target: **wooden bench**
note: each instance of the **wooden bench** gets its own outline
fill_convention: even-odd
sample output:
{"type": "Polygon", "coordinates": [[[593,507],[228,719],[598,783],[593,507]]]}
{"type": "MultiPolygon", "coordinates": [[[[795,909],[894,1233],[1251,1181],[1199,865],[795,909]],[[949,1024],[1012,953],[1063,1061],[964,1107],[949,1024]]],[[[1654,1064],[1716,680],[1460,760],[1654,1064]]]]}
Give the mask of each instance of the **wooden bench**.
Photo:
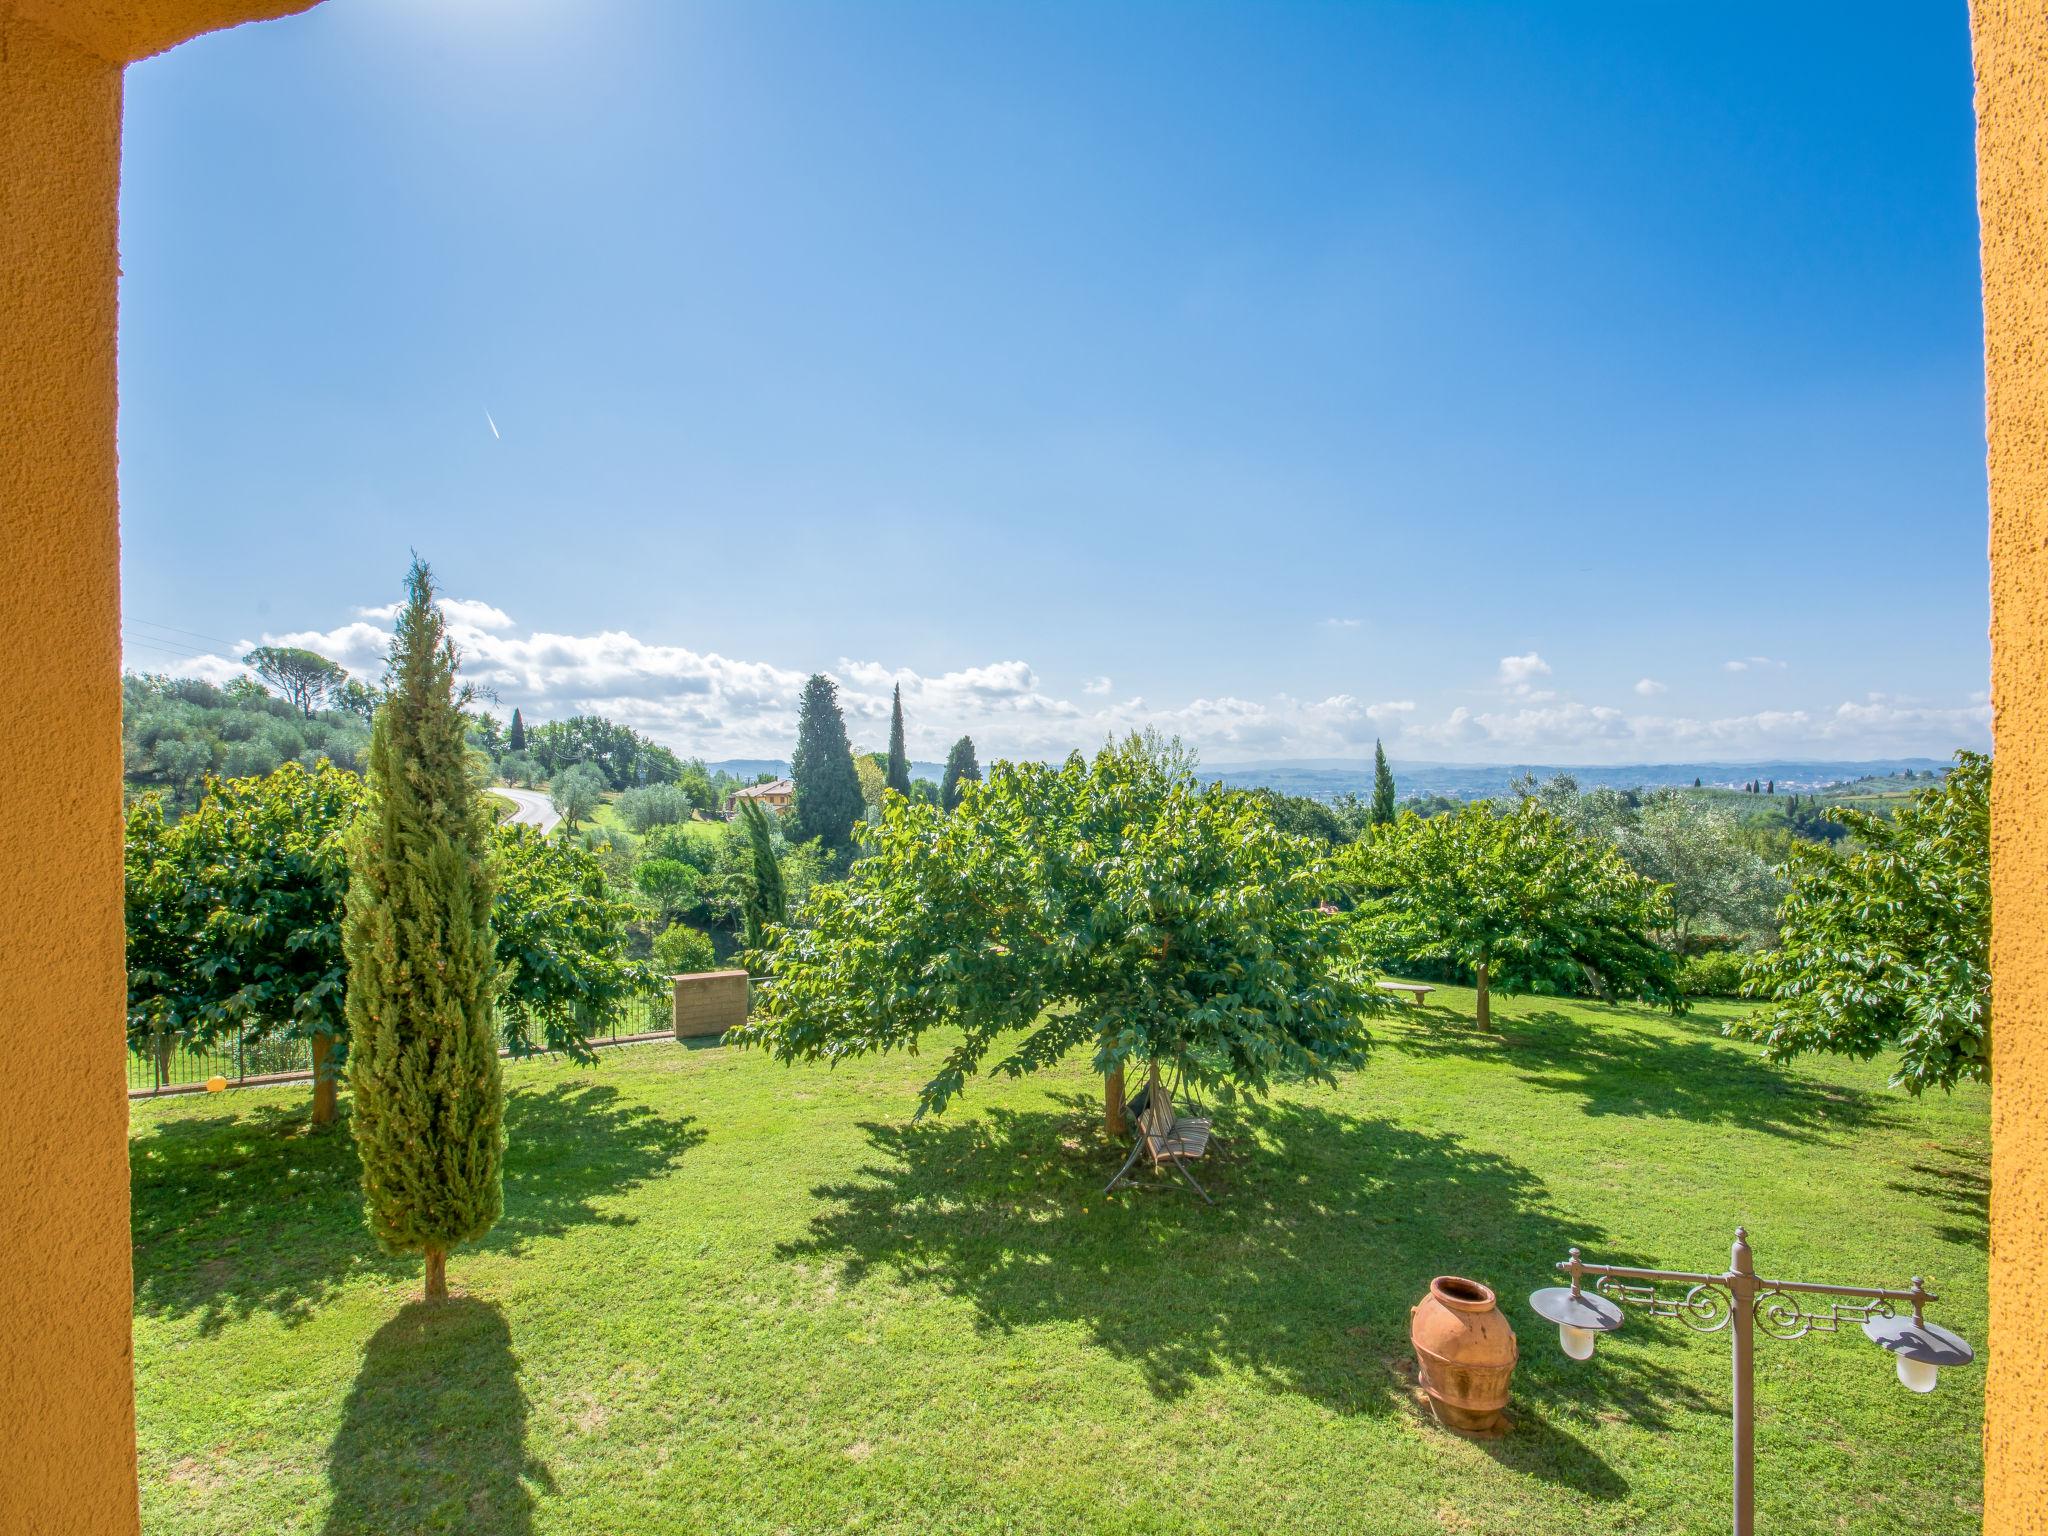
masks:
{"type": "Polygon", "coordinates": [[[1376,985],[1381,989],[1410,995],[1415,1006],[1422,1006],[1435,987],[1428,985],[1385,980],[1379,980],[1376,985]]]}
{"type": "Polygon", "coordinates": [[[1163,1164],[1170,1165],[1178,1175],[1208,1203],[1214,1202],[1188,1171],[1186,1163],[1203,1158],[1212,1135],[1210,1120],[1178,1115],[1160,1077],[1156,1062],[1149,1067],[1144,1107],[1137,1117],[1137,1134],[1125,1162],[1105,1188],[1105,1196],[1123,1184],[1140,1156],[1146,1156],[1156,1170],[1163,1164]]]}

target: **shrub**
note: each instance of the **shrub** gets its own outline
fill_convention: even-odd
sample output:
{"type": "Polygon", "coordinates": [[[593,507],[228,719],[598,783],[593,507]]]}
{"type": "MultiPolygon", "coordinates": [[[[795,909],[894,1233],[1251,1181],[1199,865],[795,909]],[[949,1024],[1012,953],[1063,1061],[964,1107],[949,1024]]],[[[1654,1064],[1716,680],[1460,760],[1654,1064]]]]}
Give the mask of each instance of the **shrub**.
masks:
{"type": "Polygon", "coordinates": [[[1725,949],[1691,955],[1681,960],[1678,972],[1678,983],[1681,994],[1688,997],[1732,997],[1740,995],[1745,958],[1742,954],[1725,949]]]}
{"type": "Polygon", "coordinates": [[[677,923],[664,930],[653,942],[655,966],[668,975],[697,973],[714,969],[717,963],[713,940],[705,931],[684,923],[677,923]]]}
{"type": "Polygon", "coordinates": [[[692,809],[689,795],[677,784],[654,784],[627,790],[618,797],[617,808],[626,825],[634,832],[643,834],[657,826],[678,823],[689,819],[692,809]]]}

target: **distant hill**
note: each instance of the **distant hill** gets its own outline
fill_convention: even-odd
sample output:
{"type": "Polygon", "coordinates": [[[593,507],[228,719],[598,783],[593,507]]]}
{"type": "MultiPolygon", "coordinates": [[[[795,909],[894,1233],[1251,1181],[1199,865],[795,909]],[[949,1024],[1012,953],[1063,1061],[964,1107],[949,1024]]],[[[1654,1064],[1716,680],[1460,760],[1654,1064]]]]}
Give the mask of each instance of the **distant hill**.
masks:
{"type": "MultiPolygon", "coordinates": [[[[1943,773],[1949,764],[1931,757],[1864,761],[1809,761],[1769,760],[1616,765],[1390,763],[1401,796],[1441,795],[1456,799],[1482,799],[1506,793],[1525,774],[1542,780],[1563,772],[1573,776],[1582,789],[1690,787],[1697,777],[1705,786],[1735,788],[1752,779],[1775,780],[1778,792],[1808,792],[1860,780],[1895,780],[1906,774],[1943,773]]],[[[1369,796],[1372,784],[1372,762],[1326,759],[1202,766],[1202,775],[1238,788],[1262,787],[1327,802],[1346,793],[1369,796]]]]}

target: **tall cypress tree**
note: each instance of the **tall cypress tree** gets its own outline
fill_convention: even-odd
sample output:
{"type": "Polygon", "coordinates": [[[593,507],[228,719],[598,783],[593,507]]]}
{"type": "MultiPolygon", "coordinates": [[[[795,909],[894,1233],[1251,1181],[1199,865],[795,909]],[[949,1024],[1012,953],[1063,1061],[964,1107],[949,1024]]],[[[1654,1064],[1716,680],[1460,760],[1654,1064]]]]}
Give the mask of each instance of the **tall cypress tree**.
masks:
{"type": "Polygon", "coordinates": [[[352,875],[344,927],[353,1134],[359,1151],[369,1224],[387,1250],[424,1254],[426,1299],[446,1298],[446,1255],[453,1246],[483,1237],[502,1213],[503,1096],[493,1018],[496,960],[486,856],[488,823],[470,779],[454,652],[427,568],[415,559],[390,655],[388,696],[376,714],[368,756],[365,805],[351,852],[352,875]]]}
{"type": "Polygon", "coordinates": [[[754,798],[740,801],[741,816],[749,842],[754,879],[753,889],[742,908],[746,945],[751,950],[758,950],[767,925],[787,922],[786,890],[775,854],[768,812],[754,798]]]}
{"type": "Polygon", "coordinates": [[[1374,787],[1371,806],[1371,822],[1375,825],[1391,824],[1396,818],[1396,786],[1382,744],[1376,739],[1374,787]]]}
{"type": "Polygon", "coordinates": [[[891,727],[886,772],[886,785],[908,799],[911,793],[910,769],[905,740],[905,726],[899,683],[894,690],[891,727]]]}
{"type": "Polygon", "coordinates": [[[963,736],[950,749],[941,785],[941,802],[944,809],[950,812],[959,804],[965,782],[980,782],[982,775],[971,737],[963,736]]]}
{"type": "Polygon", "coordinates": [[[800,709],[797,743],[793,754],[794,814],[799,840],[820,839],[828,852],[836,854],[852,844],[852,828],[864,811],[864,802],[834,683],[822,674],[815,674],[806,682],[800,709]]]}
{"type": "Polygon", "coordinates": [[[526,734],[520,709],[515,707],[508,733],[507,741],[508,751],[515,753],[524,753],[526,746],[526,734]]]}

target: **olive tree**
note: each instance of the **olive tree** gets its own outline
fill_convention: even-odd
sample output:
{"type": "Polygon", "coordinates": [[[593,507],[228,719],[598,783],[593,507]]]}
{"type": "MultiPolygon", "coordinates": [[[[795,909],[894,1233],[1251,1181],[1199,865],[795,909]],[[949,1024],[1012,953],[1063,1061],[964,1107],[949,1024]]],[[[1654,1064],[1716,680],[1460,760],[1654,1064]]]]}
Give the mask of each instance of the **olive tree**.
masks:
{"type": "Polygon", "coordinates": [[[1408,812],[1347,849],[1345,859],[1362,932],[1372,953],[1451,962],[1470,971],[1475,978],[1477,1024],[1489,1029],[1492,989],[1573,992],[1590,981],[1601,993],[1681,1005],[1674,957],[1650,937],[1671,923],[1664,889],[1634,872],[1610,843],[1580,834],[1533,798],[1501,810],[1481,801],[1426,820],[1408,812]]]}
{"type": "Polygon", "coordinates": [[[1790,886],[1778,910],[1779,946],[1753,960],[1745,973],[1744,992],[1770,1002],[1747,1019],[1728,1025],[1730,1034],[1761,1041],[1773,1060],[1815,1050],[1868,1058],[1896,1048],[1901,1056],[1892,1082],[1912,1093],[1989,1077],[1990,1001],[1990,758],[1964,751],[1939,786],[1917,792],[1891,818],[1838,805],[1825,814],[1855,838],[1850,849],[1802,842],[1790,850],[1790,886]]]}
{"type": "Polygon", "coordinates": [[[1178,748],[1136,736],[1085,761],[1077,754],[1060,765],[998,763],[952,813],[890,795],[868,854],[841,883],[815,885],[790,923],[766,934],[775,984],[738,1036],[786,1061],[839,1059],[919,1044],[931,1029],[958,1028],[920,1096],[920,1112],[942,1110],[992,1053],[995,1073],[1021,1076],[1085,1048],[1105,1080],[1106,1121],[1113,1135],[1123,1129],[1122,1069],[1131,1062],[1174,1065],[1190,1083],[1223,1096],[1263,1093],[1277,1077],[1323,1079],[1364,1059],[1364,1017],[1382,1003],[1351,949],[1344,920],[1320,908],[1332,885],[1318,846],[1280,832],[1251,796],[1198,786],[1178,748]]]}

